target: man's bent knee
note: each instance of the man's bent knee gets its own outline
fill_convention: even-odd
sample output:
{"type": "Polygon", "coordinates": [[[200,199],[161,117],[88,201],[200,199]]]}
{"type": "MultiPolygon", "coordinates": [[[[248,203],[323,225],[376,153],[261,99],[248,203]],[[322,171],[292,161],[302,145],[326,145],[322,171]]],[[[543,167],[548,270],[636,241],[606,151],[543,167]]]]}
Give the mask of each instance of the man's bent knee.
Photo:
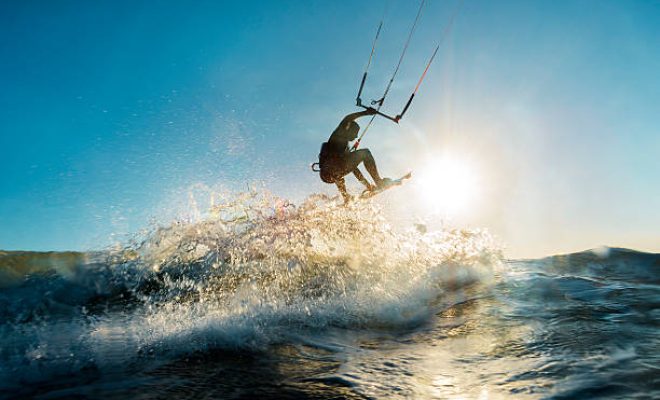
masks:
{"type": "Polygon", "coordinates": [[[364,160],[366,159],[373,158],[373,157],[369,149],[359,149],[361,150],[357,150],[357,152],[359,155],[360,159],[364,160]]]}

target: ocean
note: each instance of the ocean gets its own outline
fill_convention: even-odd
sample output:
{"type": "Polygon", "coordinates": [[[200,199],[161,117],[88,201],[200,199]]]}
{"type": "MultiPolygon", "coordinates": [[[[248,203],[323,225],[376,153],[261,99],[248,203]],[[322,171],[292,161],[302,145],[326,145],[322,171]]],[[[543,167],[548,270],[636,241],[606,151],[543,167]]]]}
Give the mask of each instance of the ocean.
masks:
{"type": "Polygon", "coordinates": [[[217,206],[203,220],[177,222],[156,228],[120,246],[91,252],[0,252],[0,398],[72,399],[160,399],[164,398],[217,399],[289,398],[294,399],[586,399],[660,399],[660,255],[607,247],[531,260],[506,260],[497,241],[485,229],[429,229],[421,223],[402,228],[391,225],[378,205],[366,202],[339,208],[325,196],[315,195],[297,205],[249,192],[217,206]]]}

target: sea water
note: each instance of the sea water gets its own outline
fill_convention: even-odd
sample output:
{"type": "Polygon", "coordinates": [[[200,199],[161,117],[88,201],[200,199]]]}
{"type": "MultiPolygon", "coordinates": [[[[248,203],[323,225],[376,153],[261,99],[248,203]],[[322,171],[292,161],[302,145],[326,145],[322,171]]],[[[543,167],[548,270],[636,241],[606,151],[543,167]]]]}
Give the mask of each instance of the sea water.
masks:
{"type": "Polygon", "coordinates": [[[429,230],[418,227],[400,228],[391,226],[378,206],[367,201],[342,208],[323,196],[312,196],[298,206],[257,193],[247,193],[221,203],[203,221],[172,223],[118,248],[86,253],[0,252],[0,398],[141,398],[353,398],[486,399],[509,398],[660,398],[660,255],[608,248],[534,260],[505,260],[496,241],[484,230],[429,230]]]}

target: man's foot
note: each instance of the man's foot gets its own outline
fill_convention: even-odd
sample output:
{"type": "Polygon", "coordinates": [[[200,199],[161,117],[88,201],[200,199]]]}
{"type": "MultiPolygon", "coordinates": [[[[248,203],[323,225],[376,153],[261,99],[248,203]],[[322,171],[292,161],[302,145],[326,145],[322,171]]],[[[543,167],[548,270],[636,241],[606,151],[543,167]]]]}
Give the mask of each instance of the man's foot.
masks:
{"type": "Polygon", "coordinates": [[[347,195],[343,195],[344,203],[344,205],[348,205],[349,204],[354,200],[354,196],[350,195],[351,194],[345,194],[347,195]]]}
{"type": "Polygon", "coordinates": [[[383,178],[378,182],[377,187],[378,189],[382,189],[387,187],[392,184],[392,179],[388,178],[383,178]]]}

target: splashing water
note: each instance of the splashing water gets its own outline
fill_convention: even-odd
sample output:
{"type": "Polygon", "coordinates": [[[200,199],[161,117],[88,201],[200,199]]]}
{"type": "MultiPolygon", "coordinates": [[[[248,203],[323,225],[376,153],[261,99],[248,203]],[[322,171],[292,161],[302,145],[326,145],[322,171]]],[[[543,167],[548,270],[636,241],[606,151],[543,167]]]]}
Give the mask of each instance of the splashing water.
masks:
{"type": "MultiPolygon", "coordinates": [[[[427,324],[439,310],[457,301],[457,291],[472,284],[490,282],[501,258],[495,240],[484,231],[451,230],[421,234],[418,229],[400,230],[390,225],[378,205],[364,202],[347,207],[337,206],[325,196],[313,195],[298,206],[264,193],[251,192],[232,196],[212,208],[207,218],[197,222],[178,222],[154,230],[142,240],[118,250],[77,255],[67,258],[52,256],[25,275],[27,280],[12,284],[5,282],[0,297],[6,322],[0,326],[2,341],[0,380],[5,391],[25,390],[25,384],[51,381],[83,373],[94,376],[125,375],[166,364],[181,357],[216,350],[263,351],[276,344],[315,340],[329,329],[381,331],[409,329],[427,324]]],[[[19,254],[5,254],[6,263],[33,265],[37,254],[19,254]]]]}
{"type": "Polygon", "coordinates": [[[153,229],[139,240],[110,251],[82,253],[0,252],[0,397],[87,398],[322,398],[588,398],[657,397],[660,393],[658,376],[660,255],[608,248],[535,260],[502,260],[497,243],[483,230],[446,230],[429,232],[423,227],[402,229],[390,224],[382,208],[368,201],[341,208],[325,196],[313,195],[297,206],[261,191],[225,196],[205,215],[153,229]]]}

